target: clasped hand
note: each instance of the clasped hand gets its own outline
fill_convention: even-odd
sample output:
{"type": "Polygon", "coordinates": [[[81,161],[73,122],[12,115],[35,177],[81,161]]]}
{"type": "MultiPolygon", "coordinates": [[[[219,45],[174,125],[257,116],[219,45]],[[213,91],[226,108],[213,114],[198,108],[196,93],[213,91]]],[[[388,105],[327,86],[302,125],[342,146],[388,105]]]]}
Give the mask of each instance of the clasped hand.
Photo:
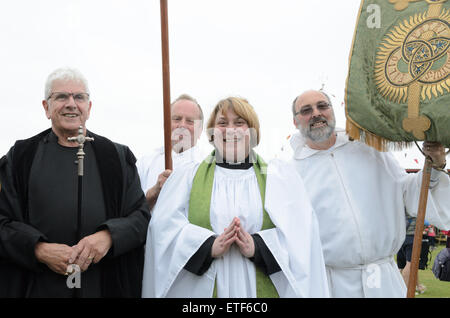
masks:
{"type": "Polygon", "coordinates": [[[227,228],[225,228],[223,233],[216,238],[213,244],[211,254],[213,258],[217,258],[223,255],[230,249],[231,245],[235,243],[238,247],[242,255],[248,258],[253,257],[255,253],[255,249],[254,242],[252,236],[241,227],[240,220],[239,218],[235,217],[227,228]]]}
{"type": "Polygon", "coordinates": [[[45,264],[53,271],[59,274],[66,275],[69,264],[78,265],[81,271],[86,271],[92,263],[98,263],[108,252],[112,245],[112,239],[108,230],[103,230],[85,237],[79,241],[77,245],[71,247],[65,244],[49,243],[41,242],[36,245],[35,250],[35,254],[38,261],[45,264]]]}

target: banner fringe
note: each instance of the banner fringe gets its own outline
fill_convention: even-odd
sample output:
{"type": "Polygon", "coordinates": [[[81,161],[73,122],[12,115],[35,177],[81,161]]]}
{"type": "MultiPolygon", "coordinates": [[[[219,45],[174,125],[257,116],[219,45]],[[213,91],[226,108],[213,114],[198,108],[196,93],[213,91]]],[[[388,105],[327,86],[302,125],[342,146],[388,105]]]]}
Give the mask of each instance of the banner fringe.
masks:
{"type": "Polygon", "coordinates": [[[360,141],[382,152],[393,151],[401,151],[412,147],[415,144],[412,142],[408,142],[404,141],[398,142],[389,140],[374,134],[366,130],[361,128],[353,123],[347,118],[346,125],[346,132],[350,139],[360,141]]]}

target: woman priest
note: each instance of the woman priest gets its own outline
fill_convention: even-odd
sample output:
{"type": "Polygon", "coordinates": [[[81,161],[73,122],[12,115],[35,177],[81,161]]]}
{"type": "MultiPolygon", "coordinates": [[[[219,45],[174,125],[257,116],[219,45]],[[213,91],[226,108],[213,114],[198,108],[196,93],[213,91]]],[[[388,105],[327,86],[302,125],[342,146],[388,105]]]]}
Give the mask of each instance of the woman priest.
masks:
{"type": "Polygon", "coordinates": [[[143,284],[143,297],[188,297],[201,298],[210,297],[233,298],[276,297],[328,297],[328,286],[316,218],[307,197],[302,181],[290,164],[274,161],[267,166],[254,149],[259,143],[260,137],[259,120],[252,106],[244,98],[231,97],[220,101],[214,109],[207,123],[207,135],[215,150],[200,164],[190,163],[174,172],[165,183],[157,202],[148,228],[143,284]]]}

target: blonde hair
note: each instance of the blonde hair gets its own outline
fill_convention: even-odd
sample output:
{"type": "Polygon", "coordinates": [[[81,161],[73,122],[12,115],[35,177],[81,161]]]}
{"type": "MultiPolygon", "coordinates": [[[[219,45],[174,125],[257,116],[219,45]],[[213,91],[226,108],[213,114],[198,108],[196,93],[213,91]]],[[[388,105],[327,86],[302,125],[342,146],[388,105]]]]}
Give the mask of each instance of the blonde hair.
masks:
{"type": "MultiPolygon", "coordinates": [[[[244,119],[247,123],[248,127],[255,131],[256,131],[256,136],[251,136],[256,138],[256,144],[252,145],[253,147],[259,144],[260,138],[260,125],[258,117],[254,109],[249,103],[246,99],[241,98],[237,97],[229,97],[218,102],[218,103],[213,110],[208,120],[207,125],[207,133],[208,139],[211,143],[213,140],[213,129],[215,126],[215,122],[216,118],[219,113],[226,115],[228,110],[232,110],[240,117],[244,119]]],[[[252,144],[255,142],[252,140],[252,144]]]]}

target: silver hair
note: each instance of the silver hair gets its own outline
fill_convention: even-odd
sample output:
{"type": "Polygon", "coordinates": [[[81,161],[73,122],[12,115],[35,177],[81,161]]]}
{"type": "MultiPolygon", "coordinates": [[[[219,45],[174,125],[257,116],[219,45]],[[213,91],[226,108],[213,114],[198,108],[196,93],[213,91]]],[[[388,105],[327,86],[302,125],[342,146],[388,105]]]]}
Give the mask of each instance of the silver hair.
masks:
{"type": "Polygon", "coordinates": [[[59,80],[65,80],[81,82],[85,86],[86,93],[90,94],[87,80],[84,76],[79,70],[72,68],[64,67],[66,68],[59,68],[53,71],[47,78],[45,86],[44,97],[47,100],[50,96],[52,92],[52,86],[54,81],[59,80]]]}
{"type": "Polygon", "coordinates": [[[322,142],[328,140],[333,133],[334,133],[336,124],[334,113],[332,113],[332,117],[329,121],[322,117],[314,119],[311,119],[310,122],[315,120],[317,121],[322,120],[326,120],[327,122],[327,126],[314,131],[312,131],[310,126],[303,127],[299,124],[298,123],[297,127],[302,135],[304,137],[314,142],[322,142]]]}
{"type": "Polygon", "coordinates": [[[197,101],[196,99],[191,96],[187,94],[182,94],[171,103],[171,107],[172,106],[177,102],[181,100],[187,100],[192,102],[198,107],[200,114],[200,118],[199,118],[202,122],[203,123],[204,118],[203,111],[201,107],[197,101]]]}

